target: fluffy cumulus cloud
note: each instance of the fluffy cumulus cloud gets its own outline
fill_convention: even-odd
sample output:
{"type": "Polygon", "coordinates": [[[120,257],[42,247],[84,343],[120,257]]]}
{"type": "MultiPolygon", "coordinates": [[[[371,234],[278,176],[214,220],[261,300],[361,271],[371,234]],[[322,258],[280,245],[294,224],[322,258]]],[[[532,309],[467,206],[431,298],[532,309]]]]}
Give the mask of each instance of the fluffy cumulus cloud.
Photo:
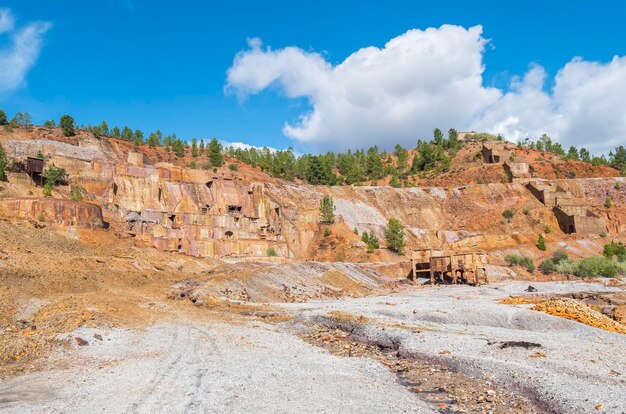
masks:
{"type": "Polygon", "coordinates": [[[6,36],[9,40],[6,45],[0,48],[0,96],[1,96],[24,85],[26,75],[35,63],[40,53],[43,44],[45,33],[50,29],[50,23],[46,22],[34,22],[18,28],[15,27],[15,20],[13,15],[9,9],[0,9],[0,36],[6,36]]]}
{"type": "Polygon", "coordinates": [[[532,66],[522,78],[512,78],[509,90],[485,87],[483,80],[483,55],[487,40],[482,37],[482,26],[467,28],[445,25],[438,28],[409,31],[391,40],[383,48],[369,47],[358,50],[337,65],[332,65],[320,54],[292,47],[276,50],[266,47],[257,39],[249,40],[249,48],[237,54],[227,74],[227,90],[242,98],[277,86],[288,98],[306,98],[310,104],[310,111],[302,114],[298,122],[284,125],[284,134],[313,149],[340,149],[381,145],[388,148],[397,143],[412,147],[418,137],[430,137],[435,127],[479,130],[503,134],[511,139],[527,137],[535,138],[546,132],[566,145],[584,145],[599,152],[607,151],[613,145],[626,137],[626,100],[621,99],[621,91],[626,90],[626,58],[616,58],[606,64],[587,62],[576,58],[559,71],[554,80],[548,81],[542,67],[532,66]],[[547,92],[545,87],[548,82],[551,86],[547,92]]]}

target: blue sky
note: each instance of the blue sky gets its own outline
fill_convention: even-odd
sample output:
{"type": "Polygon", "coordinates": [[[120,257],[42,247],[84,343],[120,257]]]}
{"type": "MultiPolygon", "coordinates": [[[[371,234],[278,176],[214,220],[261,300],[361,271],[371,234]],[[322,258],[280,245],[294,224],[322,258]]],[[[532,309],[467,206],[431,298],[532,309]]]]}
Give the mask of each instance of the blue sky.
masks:
{"type": "MultiPolygon", "coordinates": [[[[179,1],[175,2],[136,0],[87,1],[81,0],[4,1],[0,6],[11,11],[16,29],[37,21],[50,22],[38,58],[26,72],[24,82],[0,95],[0,105],[8,114],[27,110],[38,123],[70,112],[80,124],[98,123],[105,118],[110,125],[127,125],[147,132],[159,128],[166,133],[173,132],[185,138],[215,136],[223,140],[315,151],[338,147],[312,130],[306,139],[285,135],[284,123],[297,124],[300,116],[314,109],[325,113],[336,108],[318,106],[310,101],[325,101],[325,93],[284,93],[290,86],[285,71],[291,73],[300,68],[286,67],[271,85],[244,94],[243,101],[233,93],[225,93],[228,72],[237,53],[252,50],[246,39],[258,37],[275,52],[289,46],[299,47],[304,56],[317,51],[329,65],[336,65],[361,48],[372,46],[383,48],[387,42],[412,29],[437,28],[446,23],[467,28],[482,25],[482,38],[488,40],[481,55],[485,66],[481,84],[487,88],[494,87],[505,95],[514,76],[524,76],[534,63],[544,69],[546,80],[540,87],[550,94],[556,73],[577,55],[587,62],[609,63],[614,56],[626,56],[626,1],[481,2],[359,1],[273,1],[179,1]]],[[[477,125],[489,129],[498,128],[504,115],[480,107],[471,117],[458,122],[466,125],[440,125],[443,129],[477,125]]],[[[378,141],[383,148],[393,146],[392,140],[412,142],[431,129],[417,125],[412,138],[405,130],[364,139],[363,145],[378,141]]],[[[526,122],[527,135],[539,132],[537,123],[559,123],[542,118],[526,122]]],[[[554,126],[554,135],[567,143],[570,129],[554,126]]],[[[0,34],[0,47],[11,48],[11,33],[0,34]]],[[[249,89],[249,83],[234,82],[234,92],[249,89]]],[[[335,128],[332,141],[342,140],[342,128],[335,128]]],[[[345,140],[355,147],[362,142],[350,136],[345,140]]],[[[626,132],[614,127],[607,134],[626,132]]],[[[623,73],[620,68],[615,76],[621,81],[623,73]]],[[[522,112],[517,104],[510,110],[522,112]]],[[[596,148],[602,152],[606,149],[597,143],[596,148]]],[[[584,137],[571,142],[580,145],[584,137]]],[[[346,123],[359,121],[345,118],[346,123]]]]}

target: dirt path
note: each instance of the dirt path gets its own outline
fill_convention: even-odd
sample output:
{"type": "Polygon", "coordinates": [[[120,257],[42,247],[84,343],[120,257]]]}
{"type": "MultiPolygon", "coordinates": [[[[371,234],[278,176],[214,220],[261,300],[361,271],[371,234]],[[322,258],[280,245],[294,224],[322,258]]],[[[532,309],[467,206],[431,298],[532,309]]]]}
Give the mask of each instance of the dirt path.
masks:
{"type": "Polygon", "coordinates": [[[66,368],[31,374],[7,380],[0,384],[0,411],[9,413],[62,412],[182,413],[191,412],[229,413],[248,412],[313,412],[317,413],[356,412],[404,412],[425,413],[431,411],[410,392],[395,382],[393,374],[380,364],[368,358],[340,358],[306,343],[292,335],[278,332],[273,327],[259,323],[246,326],[214,324],[187,324],[182,323],[155,326],[143,331],[113,330],[104,333],[102,341],[94,340],[92,331],[81,328],[77,334],[89,339],[90,345],[75,348],[57,357],[62,365],[71,360],[66,368]]]}

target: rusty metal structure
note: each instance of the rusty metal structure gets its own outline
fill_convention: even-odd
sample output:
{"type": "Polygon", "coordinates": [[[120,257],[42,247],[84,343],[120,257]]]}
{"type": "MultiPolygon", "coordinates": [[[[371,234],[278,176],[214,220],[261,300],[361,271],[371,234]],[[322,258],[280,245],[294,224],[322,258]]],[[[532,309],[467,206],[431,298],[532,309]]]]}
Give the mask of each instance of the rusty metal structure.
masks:
{"type": "Polygon", "coordinates": [[[26,172],[30,177],[33,182],[37,185],[43,185],[44,160],[40,158],[32,157],[27,157],[26,162],[26,172]]]}
{"type": "Polygon", "coordinates": [[[421,249],[412,251],[411,260],[411,277],[415,283],[419,277],[425,277],[430,279],[431,286],[436,283],[451,284],[465,283],[477,286],[483,283],[488,283],[487,270],[486,272],[487,257],[485,253],[475,252],[462,253],[446,252],[440,249],[421,249]]]}

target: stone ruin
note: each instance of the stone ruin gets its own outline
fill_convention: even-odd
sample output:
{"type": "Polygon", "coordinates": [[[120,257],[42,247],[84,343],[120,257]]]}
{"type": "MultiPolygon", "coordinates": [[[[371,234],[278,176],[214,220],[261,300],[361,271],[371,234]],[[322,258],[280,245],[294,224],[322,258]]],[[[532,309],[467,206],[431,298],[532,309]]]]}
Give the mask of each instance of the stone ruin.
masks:
{"type": "Polygon", "coordinates": [[[485,141],[482,146],[482,152],[483,158],[486,163],[492,163],[499,164],[504,162],[509,159],[511,149],[507,143],[502,141],[485,141]]]}
{"type": "Polygon", "coordinates": [[[583,204],[575,204],[573,200],[570,192],[566,190],[556,183],[550,183],[543,181],[534,181],[527,184],[527,189],[540,201],[545,205],[552,208],[561,230],[567,234],[577,233],[584,234],[598,234],[607,230],[606,224],[602,218],[592,212],[591,206],[583,204]]]}
{"type": "Polygon", "coordinates": [[[540,202],[549,207],[553,207],[562,204],[571,204],[572,194],[563,188],[557,183],[552,183],[545,181],[536,180],[528,183],[526,187],[540,202]]]}
{"type": "Polygon", "coordinates": [[[528,163],[522,162],[518,162],[506,161],[504,164],[504,168],[506,173],[509,178],[510,182],[517,182],[528,179],[532,177],[532,170],[528,163]]]}
{"type": "Polygon", "coordinates": [[[577,233],[584,234],[599,234],[607,230],[606,223],[598,216],[591,211],[587,206],[565,205],[558,205],[560,206],[555,206],[553,210],[562,231],[567,234],[577,233]]]}

